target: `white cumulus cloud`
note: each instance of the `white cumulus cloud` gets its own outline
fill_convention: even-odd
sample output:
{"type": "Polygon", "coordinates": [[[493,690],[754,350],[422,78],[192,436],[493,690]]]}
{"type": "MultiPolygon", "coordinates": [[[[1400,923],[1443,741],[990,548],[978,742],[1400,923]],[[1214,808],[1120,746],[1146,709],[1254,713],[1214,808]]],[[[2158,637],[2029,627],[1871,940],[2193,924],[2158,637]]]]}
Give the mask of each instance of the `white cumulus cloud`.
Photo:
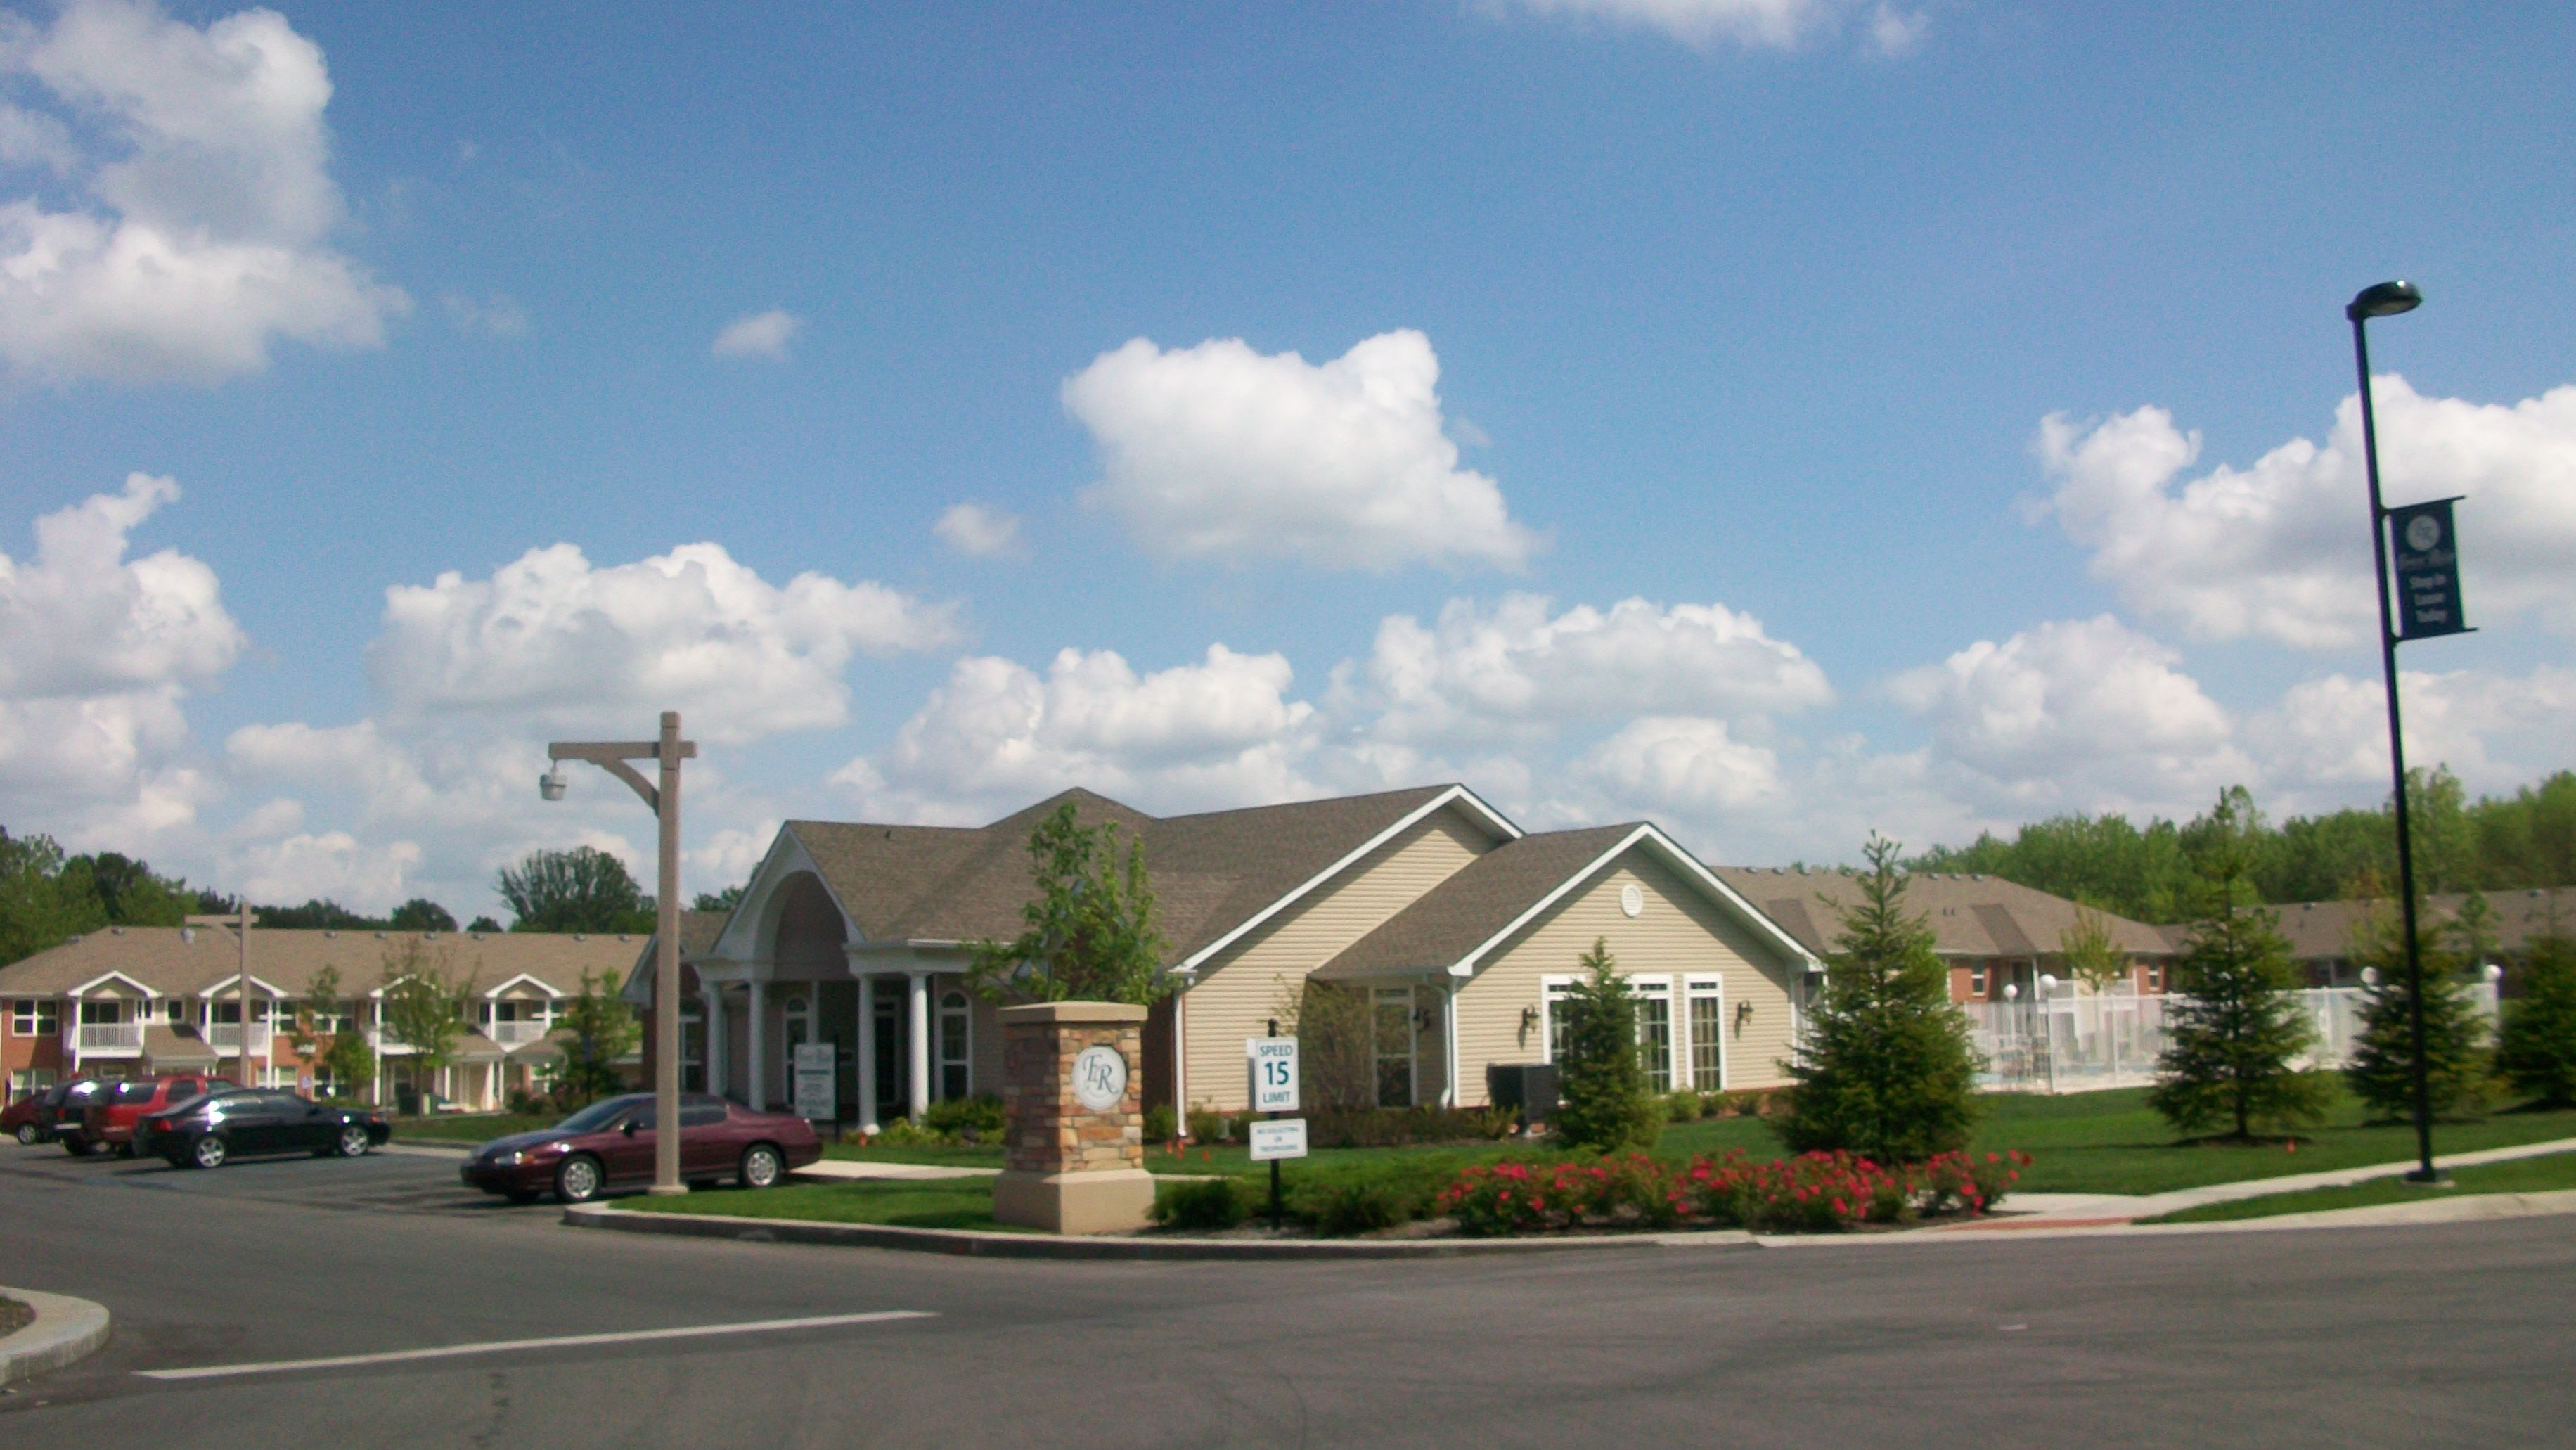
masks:
{"type": "Polygon", "coordinates": [[[328,170],[329,144],[322,116],[332,92],[321,51],[272,10],[247,10],[199,28],[169,17],[148,0],[72,0],[44,23],[0,16],[0,76],[19,77],[60,115],[13,108],[0,117],[0,162],[38,167],[63,181],[64,210],[34,193],[0,201],[0,357],[22,377],[208,383],[265,366],[274,338],[341,347],[380,345],[386,317],[408,310],[408,298],[329,245],[346,209],[328,170]]]}
{"type": "Polygon", "coordinates": [[[1834,696],[1822,670],[1794,646],[1766,635],[1760,620],[1718,604],[1661,606],[1633,597],[1602,609],[1580,604],[1556,614],[1546,597],[1514,593],[1488,609],[1471,600],[1452,600],[1430,628],[1408,615],[1383,619],[1366,667],[1368,691],[1381,710],[1374,732],[1391,740],[1472,739],[1515,729],[1652,714],[1743,716],[1788,713],[1827,704],[1834,696]]]}
{"type": "MultiPolygon", "coordinates": [[[[2399,673],[2409,767],[2448,767],[2472,792],[2509,790],[2569,766],[2569,748],[2576,745],[2576,670],[2544,665],[2521,677],[2480,670],[2399,673]]],[[[2277,704],[2253,714],[2243,732],[2294,805],[2349,800],[2355,787],[2383,794],[2391,780],[2382,682],[2338,673],[2292,686],[2277,704]]]]}
{"type": "Polygon", "coordinates": [[[841,723],[848,717],[844,667],[855,653],[882,655],[934,647],[957,638],[956,612],[872,582],[846,583],[812,571],[775,586],[715,544],[700,542],[630,564],[596,568],[569,543],[531,551],[481,581],[446,572],[428,586],[390,587],[380,633],[367,652],[370,678],[398,715],[416,719],[470,712],[531,724],[639,732],[663,709],[680,709],[691,735],[726,742],[841,723]]]}
{"type": "Polygon", "coordinates": [[[934,524],[934,534],[952,548],[971,557],[988,558],[1015,557],[1026,552],[1019,518],[1009,512],[974,502],[961,502],[946,509],[934,524]]]}
{"type": "Polygon", "coordinates": [[[1736,740],[1724,721],[1691,717],[1647,716],[1633,721],[1583,754],[1575,769],[1612,800],[1655,803],[1662,811],[1698,820],[1777,802],[1785,794],[1776,751],[1736,740]]]}
{"type": "Polygon", "coordinates": [[[854,762],[835,778],[867,804],[915,819],[975,821],[1076,784],[1155,809],[1228,805],[1311,794],[1294,763],[1311,745],[1314,706],[1286,698],[1293,676],[1288,662],[1278,654],[1244,655],[1216,643],[1201,661],[1141,675],[1116,652],[1064,649],[1043,674],[996,656],[965,658],[880,756],[854,762]]]}
{"type": "Polygon", "coordinates": [[[712,355],[721,358],[765,358],[779,361],[787,356],[789,345],[802,328],[803,320],[781,308],[738,317],[720,330],[712,345],[712,355]]]}
{"type": "MultiPolygon", "coordinates": [[[[1749,48],[1790,48],[1815,35],[1838,29],[1854,6],[1853,0],[1513,0],[1519,7],[1541,17],[1591,21],[1656,30],[1697,47],[1723,41],[1749,48]]],[[[1879,16],[1896,14],[1882,5],[1879,16]]]]}
{"type": "Polygon", "coordinates": [[[1312,365],[1293,352],[1265,356],[1233,338],[1167,351],[1141,338],[1101,356],[1063,385],[1064,404],[1098,443],[1105,477],[1086,497],[1114,514],[1146,549],[1165,558],[1290,559],[1325,568],[1391,571],[1408,564],[1518,566],[1541,546],[1538,537],[1512,519],[1496,481],[1459,465],[1459,450],[1443,428],[1436,355],[1422,332],[1400,329],[1361,341],[1338,359],[1312,365]]]}
{"type": "MultiPolygon", "coordinates": [[[[2070,539],[2092,551],[2091,572],[2113,584],[2132,608],[2177,619],[2193,636],[2220,640],[2258,634],[2303,647],[2339,647],[2370,638],[2377,621],[2357,399],[2346,398],[2325,444],[2293,438],[2241,470],[2224,465],[2189,479],[2202,445],[2161,408],[2140,408],[2084,430],[2058,415],[2044,421],[2035,448],[2056,486],[2046,504],[2070,539]]],[[[2473,622],[2535,613],[2562,634],[2576,629],[2576,429],[2576,384],[2507,406],[2425,397],[2393,374],[2374,382],[2383,485],[2390,503],[2458,494],[2464,599],[2473,622]]]]}

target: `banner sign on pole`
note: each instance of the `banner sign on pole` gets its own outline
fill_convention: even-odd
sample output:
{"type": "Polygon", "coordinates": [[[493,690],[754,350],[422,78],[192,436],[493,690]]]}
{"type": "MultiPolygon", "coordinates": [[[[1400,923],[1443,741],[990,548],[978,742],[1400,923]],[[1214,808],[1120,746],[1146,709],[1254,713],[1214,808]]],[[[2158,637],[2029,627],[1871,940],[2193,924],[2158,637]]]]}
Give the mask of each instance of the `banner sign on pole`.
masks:
{"type": "Polygon", "coordinates": [[[1301,1118],[1253,1121],[1249,1126],[1249,1156],[1253,1163],[1307,1157],[1307,1122],[1301,1118]]]}
{"type": "Polygon", "coordinates": [[[1291,1037],[1246,1038],[1252,1083],[1252,1109],[1256,1112],[1295,1112],[1300,1108],[1299,1086],[1298,1039],[1291,1037]]]}
{"type": "Polygon", "coordinates": [[[793,1049],[793,1094],[795,1115],[813,1122],[829,1123],[837,1120],[836,1097],[836,1047],[833,1042],[796,1044],[793,1049]]]}
{"type": "Polygon", "coordinates": [[[2409,640],[2467,632],[2460,594],[2458,554],[2452,516],[2452,498],[2387,510],[2388,523],[2395,546],[2399,639],[2409,640]]]}

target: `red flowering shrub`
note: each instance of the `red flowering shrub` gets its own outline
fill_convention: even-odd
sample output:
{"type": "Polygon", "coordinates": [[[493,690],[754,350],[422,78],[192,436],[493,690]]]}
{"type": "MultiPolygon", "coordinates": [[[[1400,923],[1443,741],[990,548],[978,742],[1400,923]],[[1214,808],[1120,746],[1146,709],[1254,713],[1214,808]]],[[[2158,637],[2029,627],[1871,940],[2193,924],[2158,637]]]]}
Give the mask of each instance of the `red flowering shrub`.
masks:
{"type": "Polygon", "coordinates": [[[1533,1164],[1510,1161],[1468,1168],[1436,1198],[1436,1211],[1454,1217],[1463,1233],[1482,1236],[1558,1231],[1586,1226],[1668,1228],[1687,1222],[1768,1232],[1834,1232],[1863,1225],[1908,1223],[1923,1213],[1984,1213],[2000,1200],[2029,1160],[2025,1154],[1945,1154],[1911,1167],[1891,1168],[1849,1153],[1812,1153],[1785,1160],[1756,1161],[1733,1149],[1719,1158],[1701,1157],[1676,1170],[1638,1153],[1596,1164],[1533,1164]]]}

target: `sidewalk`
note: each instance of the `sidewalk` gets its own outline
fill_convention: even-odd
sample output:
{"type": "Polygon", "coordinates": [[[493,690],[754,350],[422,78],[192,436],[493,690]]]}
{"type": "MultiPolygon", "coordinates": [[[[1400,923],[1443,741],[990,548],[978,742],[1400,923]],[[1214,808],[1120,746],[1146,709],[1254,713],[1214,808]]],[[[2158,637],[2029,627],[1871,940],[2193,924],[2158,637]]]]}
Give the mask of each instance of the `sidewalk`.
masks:
{"type": "MultiPolygon", "coordinates": [[[[2413,1168],[2412,1162],[2396,1162],[2314,1173],[2222,1183],[2152,1195],[2067,1194],[2013,1194],[2006,1200],[2011,1216],[1967,1221],[1930,1229],[1925,1233],[1966,1233],[2027,1230],[2044,1227],[2086,1227],[2118,1225],[2206,1204],[2327,1187],[2336,1187],[2399,1174],[2413,1168]]],[[[2439,1156],[2435,1165],[2448,1169],[2576,1151],[2576,1138],[2439,1156]]]]}
{"type": "Polygon", "coordinates": [[[912,1164],[827,1158],[795,1170],[791,1177],[816,1181],[937,1180],[995,1176],[1000,1171],[994,1168],[912,1164]]]}

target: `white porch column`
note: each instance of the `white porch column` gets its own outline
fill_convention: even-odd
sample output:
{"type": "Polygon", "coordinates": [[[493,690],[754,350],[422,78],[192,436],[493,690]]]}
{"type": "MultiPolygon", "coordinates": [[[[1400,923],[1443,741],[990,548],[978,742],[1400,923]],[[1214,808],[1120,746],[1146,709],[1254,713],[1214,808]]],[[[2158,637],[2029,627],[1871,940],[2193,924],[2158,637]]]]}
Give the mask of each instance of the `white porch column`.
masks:
{"type": "Polygon", "coordinates": [[[765,1033],[766,1020],[765,983],[755,975],[748,984],[748,1024],[747,1031],[748,1105],[754,1112],[767,1111],[765,1033]]]}
{"type": "Polygon", "coordinates": [[[1460,1059],[1457,1018],[1457,984],[1454,978],[1443,980],[1443,1015],[1444,1089],[1441,1100],[1441,1107],[1454,1109],[1463,1105],[1463,1095],[1459,1079],[1460,1059]]]}
{"type": "Polygon", "coordinates": [[[861,1133],[872,1135],[880,1131],[876,1093],[877,1077],[875,1023],[875,976],[861,973],[858,977],[857,1008],[858,1030],[856,1054],[856,1110],[861,1133]]]}
{"type": "Polygon", "coordinates": [[[917,970],[908,973],[908,1115],[918,1121],[926,1111],[930,1093],[930,1020],[927,972],[917,970]]]}
{"type": "Polygon", "coordinates": [[[705,1055],[708,1092],[717,1097],[729,1097],[728,1026],[721,982],[708,982],[704,988],[707,1037],[705,1055]]]}

